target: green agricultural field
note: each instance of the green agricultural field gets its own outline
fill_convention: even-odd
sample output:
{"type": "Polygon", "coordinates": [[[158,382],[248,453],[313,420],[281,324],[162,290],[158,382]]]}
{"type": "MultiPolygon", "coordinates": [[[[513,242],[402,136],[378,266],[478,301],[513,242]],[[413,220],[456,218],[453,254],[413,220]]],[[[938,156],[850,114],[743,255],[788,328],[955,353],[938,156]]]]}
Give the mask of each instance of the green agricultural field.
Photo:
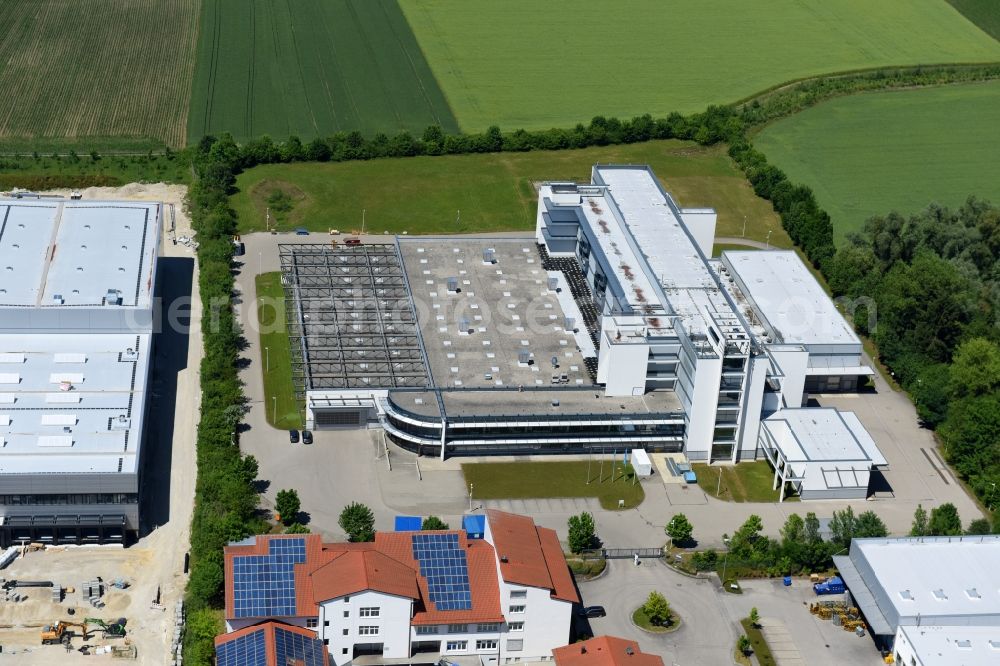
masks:
{"type": "Polygon", "coordinates": [[[506,129],[570,126],[599,114],[624,117],[698,111],[713,103],[729,103],[792,79],[852,69],[890,65],[1000,61],[1000,44],[942,0],[773,0],[763,3],[740,0],[634,0],[620,5],[599,0],[555,0],[541,5],[535,0],[399,0],[463,130],[481,130],[494,123],[506,129]]]}
{"type": "Polygon", "coordinates": [[[3,18],[0,22],[0,90],[4,91],[0,112],[0,151],[9,152],[27,149],[49,152],[98,146],[143,151],[155,147],[184,145],[197,27],[198,3],[187,0],[89,0],[83,3],[60,0],[7,0],[2,3],[3,18]]]}
{"type": "Polygon", "coordinates": [[[934,202],[956,207],[971,195],[1000,202],[997,156],[1000,152],[1000,81],[978,84],[858,95],[831,100],[769,126],[755,138],[755,146],[794,180],[813,187],[820,204],[831,214],[837,240],[863,227],[864,221],[873,215],[896,210],[906,213],[915,212],[934,202]]]}
{"type": "Polygon", "coordinates": [[[591,166],[596,163],[649,163],[681,206],[713,206],[719,213],[717,233],[721,236],[739,236],[746,217],[748,238],[764,241],[770,229],[772,245],[789,248],[791,244],[770,204],[757,196],[721,146],[706,148],[692,143],[673,140],[575,150],[405,158],[339,163],[297,163],[258,166],[238,176],[238,193],[232,198],[243,232],[264,228],[268,199],[287,201],[278,229],[288,231],[300,226],[326,233],[331,227],[348,232],[361,227],[363,209],[368,233],[461,233],[534,230],[537,203],[535,184],[547,180],[589,181],[591,166]],[[275,199],[275,190],[285,193],[275,199]]]}
{"type": "Polygon", "coordinates": [[[299,0],[290,3],[267,0],[203,0],[198,55],[188,129],[192,141],[208,133],[230,132],[239,139],[268,134],[279,139],[295,133],[304,139],[357,129],[367,134],[408,130],[417,133],[434,123],[453,133],[458,127],[413,35],[395,0],[299,0]]]}

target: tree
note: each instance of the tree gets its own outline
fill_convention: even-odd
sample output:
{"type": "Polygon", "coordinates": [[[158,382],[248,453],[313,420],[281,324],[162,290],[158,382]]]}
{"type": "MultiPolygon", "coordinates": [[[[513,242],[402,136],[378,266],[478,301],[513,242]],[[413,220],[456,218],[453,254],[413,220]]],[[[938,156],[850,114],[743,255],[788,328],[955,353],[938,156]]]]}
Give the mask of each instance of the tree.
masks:
{"type": "Polygon", "coordinates": [[[950,370],[950,384],[952,392],[958,397],[986,395],[1000,387],[1000,346],[993,342],[984,338],[973,338],[961,344],[956,350],[950,370]]]}
{"type": "Polygon", "coordinates": [[[932,509],[928,526],[930,535],[937,536],[948,536],[961,535],[963,531],[961,520],[956,507],[951,503],[946,503],[932,509]]]}
{"type": "Polygon", "coordinates": [[[804,543],[805,523],[801,516],[797,514],[790,514],[781,530],[782,543],[786,547],[793,544],[799,544],[804,543]]]}
{"type": "Polygon", "coordinates": [[[871,510],[862,513],[857,516],[854,527],[854,538],[863,538],[884,537],[888,535],[888,530],[883,520],[871,510]]]}
{"type": "Polygon", "coordinates": [[[374,515],[370,508],[363,504],[354,502],[345,507],[341,512],[338,523],[347,535],[350,542],[367,542],[374,541],[375,534],[374,525],[374,515]]]}
{"type": "Polygon", "coordinates": [[[683,513],[679,513],[674,515],[665,527],[665,531],[675,545],[680,545],[689,543],[692,537],[693,531],[693,526],[683,513]]]}
{"type": "Polygon", "coordinates": [[[310,529],[308,527],[297,522],[293,522],[286,528],[285,533],[288,534],[306,534],[310,533],[310,529]]]}
{"type": "Polygon", "coordinates": [[[851,506],[840,512],[834,511],[829,524],[829,528],[831,533],[831,540],[842,548],[847,548],[855,534],[856,524],[856,519],[851,506]]]}
{"type": "Polygon", "coordinates": [[[596,529],[593,516],[588,512],[584,512],[578,515],[571,516],[568,521],[569,534],[568,539],[570,549],[572,553],[579,553],[595,546],[597,542],[596,529]]]}
{"type": "Polygon", "coordinates": [[[969,535],[988,535],[992,533],[991,525],[988,519],[984,518],[978,518],[971,521],[965,533],[969,535]]]}
{"type": "Polygon", "coordinates": [[[752,653],[752,646],[750,640],[745,634],[740,636],[737,642],[737,648],[743,655],[748,656],[752,653]]]}
{"type": "Polygon", "coordinates": [[[436,516],[429,516],[424,519],[421,526],[421,530],[426,531],[449,530],[449,525],[436,516]]]}
{"type": "Polygon", "coordinates": [[[756,607],[752,607],[749,614],[748,619],[751,625],[756,628],[759,627],[760,617],[758,609],[756,607]]]}
{"type": "Polygon", "coordinates": [[[761,534],[763,527],[761,518],[757,514],[752,514],[748,518],[734,533],[730,542],[730,549],[737,555],[741,557],[746,557],[755,551],[759,542],[762,541],[761,534]]]}
{"type": "Polygon", "coordinates": [[[671,611],[669,603],[662,594],[657,591],[651,591],[642,607],[643,612],[649,620],[651,624],[660,626],[668,624],[671,618],[671,611]]]}
{"type": "Polygon", "coordinates": [[[928,516],[926,511],[919,503],[918,506],[914,513],[914,517],[909,535],[909,536],[914,537],[926,536],[930,534],[928,520],[928,516]]]}
{"type": "Polygon", "coordinates": [[[281,490],[277,493],[275,506],[281,523],[288,526],[295,522],[300,509],[300,500],[297,493],[294,489],[281,490]]]}

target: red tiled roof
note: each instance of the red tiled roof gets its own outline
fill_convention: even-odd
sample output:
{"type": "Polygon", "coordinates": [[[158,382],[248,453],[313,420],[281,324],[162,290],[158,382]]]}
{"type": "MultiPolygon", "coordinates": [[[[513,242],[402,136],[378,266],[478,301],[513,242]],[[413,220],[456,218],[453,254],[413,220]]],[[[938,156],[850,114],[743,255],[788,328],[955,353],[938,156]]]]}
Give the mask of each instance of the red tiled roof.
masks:
{"type": "Polygon", "coordinates": [[[561,546],[557,534],[554,530],[538,527],[537,532],[551,580],[553,584],[551,596],[556,599],[580,604],[580,599],[570,572],[561,546]]]}
{"type": "Polygon", "coordinates": [[[553,655],[556,666],[665,666],[662,657],[640,652],[638,644],[634,641],[610,636],[601,636],[585,641],[553,649],[553,655]]]}
{"type": "MultiPolygon", "coordinates": [[[[315,632],[304,628],[273,621],[267,621],[215,637],[214,642],[216,649],[220,646],[239,638],[252,634],[258,631],[264,631],[265,641],[265,654],[268,666],[286,666],[277,664],[275,633],[275,629],[278,628],[314,640],[319,640],[315,632]]],[[[330,666],[330,657],[328,651],[324,649],[320,651],[326,666],[330,666]]]]}
{"type": "Polygon", "coordinates": [[[500,573],[506,582],[551,590],[553,598],[578,603],[578,597],[556,534],[553,530],[537,527],[530,517],[493,510],[487,510],[487,517],[497,556],[500,560],[500,573]]]}
{"type": "Polygon", "coordinates": [[[235,618],[233,591],[233,559],[237,557],[269,554],[269,541],[284,538],[305,538],[306,552],[306,565],[295,565],[295,575],[297,598],[297,615],[313,616],[317,614],[315,604],[303,605],[303,597],[311,599],[311,590],[307,581],[303,580],[307,567],[316,567],[330,560],[323,555],[324,547],[321,536],[317,534],[305,535],[257,535],[255,542],[249,545],[227,546],[224,551],[225,603],[226,619],[235,618]]]}
{"type": "Polygon", "coordinates": [[[342,552],[327,563],[316,569],[309,574],[312,581],[312,597],[316,603],[367,590],[372,590],[392,595],[414,599],[420,599],[420,593],[416,582],[417,576],[413,569],[374,549],[365,551],[355,550],[342,552]]]}

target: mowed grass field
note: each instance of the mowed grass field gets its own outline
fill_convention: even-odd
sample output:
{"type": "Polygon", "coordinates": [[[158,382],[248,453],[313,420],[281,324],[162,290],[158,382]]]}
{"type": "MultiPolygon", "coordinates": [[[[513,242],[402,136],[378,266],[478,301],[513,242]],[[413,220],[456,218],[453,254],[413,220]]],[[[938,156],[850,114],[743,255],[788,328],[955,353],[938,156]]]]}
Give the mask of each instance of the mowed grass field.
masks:
{"type": "Polygon", "coordinates": [[[297,0],[288,3],[271,0],[201,0],[201,26],[188,132],[192,142],[204,135],[228,131],[241,140],[265,134],[282,139],[294,133],[304,139],[328,135],[341,130],[359,130],[369,135],[379,131],[394,133],[404,129],[417,133],[433,123],[453,133],[458,127],[412,33],[395,0],[297,0]]]}
{"type": "Polygon", "coordinates": [[[772,0],[762,3],[739,0],[636,0],[610,5],[603,0],[554,0],[541,4],[534,0],[398,0],[463,130],[477,131],[495,123],[505,129],[567,127],[600,114],[619,117],[699,111],[714,103],[729,103],[792,79],[845,70],[889,65],[1000,61],[1000,44],[942,0],[772,0]]]}
{"type": "Polygon", "coordinates": [[[831,214],[836,238],[841,240],[848,232],[861,230],[866,218],[896,210],[906,213],[917,212],[933,202],[958,207],[970,194],[1000,203],[1000,81],[987,83],[858,95],[831,100],[766,127],[755,139],[755,146],[794,181],[812,186],[821,205],[831,214]]]}
{"type": "Polygon", "coordinates": [[[1000,4],[995,0],[948,0],[949,3],[970,20],[995,38],[1000,39],[1000,4]]]}
{"type": "Polygon", "coordinates": [[[191,0],[88,0],[82,3],[63,0],[7,0],[2,3],[3,17],[0,21],[0,151],[8,139],[20,147],[26,137],[37,151],[96,144],[145,149],[154,145],[184,146],[186,138],[186,125],[197,28],[198,3],[191,0]]]}
{"type": "Polygon", "coordinates": [[[672,140],[576,150],[385,159],[343,163],[298,163],[257,166],[238,176],[238,192],[233,198],[242,231],[263,230],[268,199],[276,189],[285,192],[294,205],[277,227],[284,232],[301,226],[324,233],[333,228],[347,232],[361,228],[363,209],[369,233],[462,233],[534,230],[537,205],[536,184],[548,180],[571,180],[589,182],[591,166],[597,163],[649,163],[681,206],[713,206],[719,213],[717,232],[719,236],[740,236],[745,216],[748,238],[763,241],[771,229],[771,244],[781,247],[792,246],[770,204],[757,196],[721,146],[705,148],[689,142],[672,140]]]}

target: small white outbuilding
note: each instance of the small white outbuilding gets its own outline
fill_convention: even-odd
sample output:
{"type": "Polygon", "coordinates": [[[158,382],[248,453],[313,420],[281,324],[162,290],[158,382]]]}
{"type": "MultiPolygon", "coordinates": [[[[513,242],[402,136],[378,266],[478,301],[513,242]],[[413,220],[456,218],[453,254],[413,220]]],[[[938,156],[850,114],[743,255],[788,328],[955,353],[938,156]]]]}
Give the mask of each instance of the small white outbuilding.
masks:
{"type": "Polygon", "coordinates": [[[633,468],[638,476],[643,477],[652,475],[652,463],[646,451],[642,449],[633,449],[631,452],[631,457],[630,461],[633,468]]]}

